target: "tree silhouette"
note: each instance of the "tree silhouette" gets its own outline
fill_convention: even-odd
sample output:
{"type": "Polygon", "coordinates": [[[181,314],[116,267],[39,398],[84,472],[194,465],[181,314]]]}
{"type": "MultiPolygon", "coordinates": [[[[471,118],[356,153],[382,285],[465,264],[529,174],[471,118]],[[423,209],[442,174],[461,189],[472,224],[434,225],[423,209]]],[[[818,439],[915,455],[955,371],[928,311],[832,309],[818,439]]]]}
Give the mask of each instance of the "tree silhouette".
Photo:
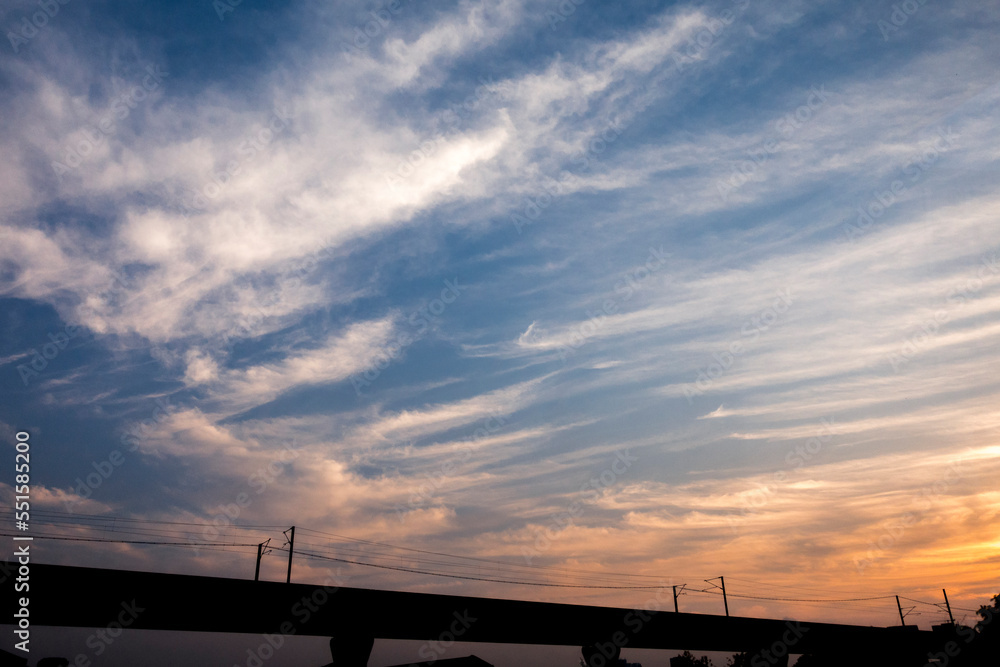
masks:
{"type": "Polygon", "coordinates": [[[991,604],[981,606],[977,613],[980,619],[973,628],[958,628],[957,634],[960,639],[956,643],[958,647],[958,653],[952,664],[956,667],[990,667],[1000,663],[1000,594],[991,597],[991,604]]]}
{"type": "Polygon", "coordinates": [[[794,663],[794,667],[838,667],[844,664],[843,660],[836,657],[820,654],[804,654],[794,663]]]}
{"type": "Polygon", "coordinates": [[[982,637],[990,637],[995,641],[1000,634],[1000,624],[994,621],[1000,621],[1000,593],[991,597],[992,605],[983,605],[976,614],[983,618],[977,624],[976,629],[982,637]]]}
{"type": "Polygon", "coordinates": [[[726,667],[751,667],[751,655],[746,652],[742,652],[733,655],[727,659],[726,667]]]}
{"type": "Polygon", "coordinates": [[[670,659],[670,667],[714,667],[713,663],[706,655],[696,659],[689,651],[684,651],[684,653],[670,659]]]}

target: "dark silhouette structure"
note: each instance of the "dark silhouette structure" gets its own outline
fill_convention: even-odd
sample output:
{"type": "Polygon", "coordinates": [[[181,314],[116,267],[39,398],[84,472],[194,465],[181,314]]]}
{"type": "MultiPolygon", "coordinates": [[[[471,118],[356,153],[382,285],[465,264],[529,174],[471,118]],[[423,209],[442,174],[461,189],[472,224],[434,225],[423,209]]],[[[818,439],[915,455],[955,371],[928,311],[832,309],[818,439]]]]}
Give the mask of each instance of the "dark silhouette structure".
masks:
{"type": "Polygon", "coordinates": [[[0,667],[27,667],[27,659],[0,649],[0,667]]]}
{"type": "Polygon", "coordinates": [[[584,667],[599,667],[614,666],[618,664],[620,656],[621,647],[608,643],[601,645],[587,645],[582,647],[583,663],[584,667]]]}
{"type": "Polygon", "coordinates": [[[683,654],[670,658],[670,667],[712,667],[712,661],[706,656],[704,656],[697,658],[686,650],[683,654]]]}
{"type": "MultiPolygon", "coordinates": [[[[592,664],[613,664],[623,648],[748,652],[751,664],[775,667],[786,664],[790,653],[828,657],[853,666],[924,667],[928,654],[943,649],[961,629],[930,632],[911,626],[886,628],[629,609],[339,587],[32,564],[31,615],[33,625],[101,628],[117,622],[126,628],[263,634],[276,646],[292,634],[330,637],[335,667],[365,666],[375,638],[421,640],[432,646],[449,646],[455,641],[583,646],[592,664]]],[[[0,583],[0,596],[8,614],[15,612],[14,577],[0,583]]],[[[998,620],[977,630],[975,642],[992,632],[994,646],[998,620]]],[[[988,638],[975,649],[963,642],[966,660],[973,660],[974,651],[986,651],[990,645],[988,638]]],[[[443,651],[431,657],[443,658],[443,651]]]]}
{"type": "Polygon", "coordinates": [[[489,667],[493,667],[493,665],[474,655],[464,657],[448,659],[442,659],[431,662],[430,661],[415,663],[408,663],[404,665],[398,665],[394,667],[489,667]]]}
{"type": "Polygon", "coordinates": [[[322,667],[366,667],[374,644],[374,637],[365,632],[339,640],[335,637],[330,638],[330,649],[333,661],[322,667]]]}

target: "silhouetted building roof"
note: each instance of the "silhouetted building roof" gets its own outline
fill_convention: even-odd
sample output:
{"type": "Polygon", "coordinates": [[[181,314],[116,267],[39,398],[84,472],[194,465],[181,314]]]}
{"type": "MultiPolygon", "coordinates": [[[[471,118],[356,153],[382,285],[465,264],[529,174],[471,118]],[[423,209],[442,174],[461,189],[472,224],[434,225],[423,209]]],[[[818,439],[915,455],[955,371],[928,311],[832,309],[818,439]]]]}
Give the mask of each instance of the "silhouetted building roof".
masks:
{"type": "Polygon", "coordinates": [[[441,659],[431,662],[408,663],[403,665],[399,665],[395,667],[430,667],[431,665],[445,667],[493,667],[491,664],[474,655],[464,657],[447,659],[441,659]]]}
{"type": "Polygon", "coordinates": [[[27,659],[16,654],[11,653],[4,650],[0,649],[0,667],[27,667],[27,659]]]}

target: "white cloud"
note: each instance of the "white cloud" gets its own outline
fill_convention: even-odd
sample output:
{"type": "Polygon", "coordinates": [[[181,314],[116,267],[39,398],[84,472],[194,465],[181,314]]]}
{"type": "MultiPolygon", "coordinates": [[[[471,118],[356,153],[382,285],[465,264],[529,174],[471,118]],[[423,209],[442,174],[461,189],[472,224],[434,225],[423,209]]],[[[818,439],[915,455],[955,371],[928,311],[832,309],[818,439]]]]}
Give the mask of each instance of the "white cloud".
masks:
{"type": "MultiPolygon", "coordinates": [[[[339,334],[330,336],[322,347],[289,353],[282,361],[241,368],[218,371],[213,367],[199,367],[199,373],[209,381],[213,400],[229,412],[261,404],[293,388],[340,381],[373,367],[378,360],[391,357],[389,347],[395,333],[394,318],[386,318],[352,324],[339,334]]],[[[188,376],[196,380],[189,364],[188,376]]]]}

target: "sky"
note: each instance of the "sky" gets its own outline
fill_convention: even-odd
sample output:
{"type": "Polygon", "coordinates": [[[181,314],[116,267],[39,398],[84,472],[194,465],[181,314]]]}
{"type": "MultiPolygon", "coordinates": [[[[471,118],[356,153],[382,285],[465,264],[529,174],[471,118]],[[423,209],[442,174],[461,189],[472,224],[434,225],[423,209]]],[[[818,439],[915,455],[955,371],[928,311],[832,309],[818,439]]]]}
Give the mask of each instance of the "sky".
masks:
{"type": "MultiPolygon", "coordinates": [[[[335,568],[325,555],[369,564],[339,563],[343,585],[628,607],[685,584],[681,610],[722,614],[717,577],[725,576],[733,615],[898,625],[895,595],[941,604],[943,587],[961,619],[997,593],[1000,455],[1000,229],[997,2],[599,2],[595,0],[448,2],[7,2],[0,4],[0,377],[4,507],[13,508],[15,442],[26,432],[31,449],[31,533],[127,540],[184,536],[185,547],[35,540],[36,562],[250,578],[257,549],[218,544],[284,544],[283,529],[298,527],[294,581],[323,582],[335,568]],[[834,604],[790,600],[880,598],[834,604]]],[[[154,646],[197,664],[244,664],[261,637],[180,636],[134,630],[102,654],[100,664],[126,664],[154,646]]],[[[268,664],[329,661],[324,641],[296,638],[268,664]]],[[[95,656],[84,631],[35,629],[54,651],[95,656]]],[[[378,642],[371,665],[414,661],[419,643],[378,642]]],[[[452,650],[533,664],[545,652],[471,646],[452,650]]],[[[928,628],[948,616],[932,604],[917,603],[906,622],[928,628]]],[[[287,551],[264,556],[261,578],[283,580],[287,551]]]]}

